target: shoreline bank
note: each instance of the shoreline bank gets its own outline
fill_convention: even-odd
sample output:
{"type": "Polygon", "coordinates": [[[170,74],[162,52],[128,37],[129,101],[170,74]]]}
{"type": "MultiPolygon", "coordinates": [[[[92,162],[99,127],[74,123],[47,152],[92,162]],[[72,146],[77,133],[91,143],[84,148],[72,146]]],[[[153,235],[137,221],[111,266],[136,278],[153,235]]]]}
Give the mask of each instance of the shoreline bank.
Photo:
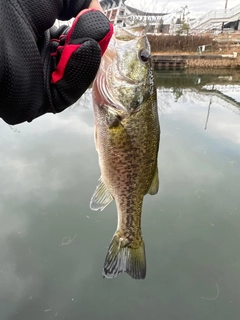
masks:
{"type": "Polygon", "coordinates": [[[190,53],[175,53],[157,52],[159,53],[153,52],[152,55],[152,59],[153,65],[155,69],[170,68],[189,68],[187,67],[194,68],[209,68],[240,69],[240,52],[232,51],[231,53],[227,52],[228,53],[217,53],[219,54],[213,53],[204,54],[190,53]]]}
{"type": "Polygon", "coordinates": [[[185,68],[189,67],[194,68],[192,67],[201,68],[221,68],[240,69],[240,53],[236,52],[225,54],[198,54],[172,53],[168,53],[162,52],[164,53],[152,53],[152,59],[153,65],[155,69],[170,68],[185,68]]]}

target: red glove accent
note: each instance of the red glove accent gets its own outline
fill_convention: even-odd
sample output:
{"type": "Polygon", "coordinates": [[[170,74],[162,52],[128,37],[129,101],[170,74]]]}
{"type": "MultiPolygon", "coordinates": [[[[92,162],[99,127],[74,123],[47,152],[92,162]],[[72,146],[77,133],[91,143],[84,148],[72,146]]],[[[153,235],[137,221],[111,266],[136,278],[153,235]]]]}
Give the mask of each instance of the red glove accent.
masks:
{"type": "Polygon", "coordinates": [[[55,84],[60,80],[63,78],[65,70],[70,59],[72,55],[76,50],[80,48],[81,44],[76,45],[72,44],[70,44],[66,46],[62,52],[61,57],[56,69],[52,74],[52,76],[51,83],[55,84]]]}
{"type": "Polygon", "coordinates": [[[78,49],[80,54],[82,44],[87,41],[97,41],[99,46],[100,45],[102,56],[106,50],[113,33],[113,26],[104,14],[98,10],[94,9],[86,9],[81,11],[75,19],[65,39],[65,45],[58,47],[57,51],[60,55],[59,63],[57,65],[56,70],[52,74],[51,83],[55,84],[63,78],[65,71],[72,56],[78,49]]]}
{"type": "Polygon", "coordinates": [[[107,48],[112,36],[114,32],[114,28],[112,24],[110,24],[110,30],[102,40],[98,43],[101,48],[102,54],[102,56],[105,52],[107,48]]]}

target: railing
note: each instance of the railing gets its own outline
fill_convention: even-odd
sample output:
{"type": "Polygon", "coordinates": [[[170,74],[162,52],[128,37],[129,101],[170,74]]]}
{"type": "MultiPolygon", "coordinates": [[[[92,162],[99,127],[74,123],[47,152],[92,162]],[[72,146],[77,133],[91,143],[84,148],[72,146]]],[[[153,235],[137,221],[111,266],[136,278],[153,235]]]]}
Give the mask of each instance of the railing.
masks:
{"type": "Polygon", "coordinates": [[[202,17],[192,22],[191,27],[191,28],[195,28],[201,25],[210,20],[214,20],[221,19],[224,21],[226,21],[232,17],[238,14],[240,15],[240,5],[238,5],[230,9],[216,10],[211,11],[202,17]]]}

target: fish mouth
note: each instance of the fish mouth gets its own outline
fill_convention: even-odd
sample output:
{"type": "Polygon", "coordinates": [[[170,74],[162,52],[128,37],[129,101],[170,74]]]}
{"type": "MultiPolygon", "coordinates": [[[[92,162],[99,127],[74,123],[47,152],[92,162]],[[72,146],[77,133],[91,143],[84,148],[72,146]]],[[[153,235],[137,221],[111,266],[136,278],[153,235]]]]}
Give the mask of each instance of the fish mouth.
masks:
{"type": "Polygon", "coordinates": [[[142,25],[134,25],[136,26],[122,27],[116,27],[115,29],[114,36],[105,55],[105,59],[101,71],[97,80],[98,84],[98,89],[105,101],[107,105],[128,114],[138,109],[144,99],[142,89],[144,88],[146,81],[145,76],[147,76],[146,71],[142,69],[141,62],[139,58],[139,43],[144,43],[143,39],[146,37],[145,32],[145,27],[142,25]],[[125,54],[130,50],[130,56],[125,54]]]}

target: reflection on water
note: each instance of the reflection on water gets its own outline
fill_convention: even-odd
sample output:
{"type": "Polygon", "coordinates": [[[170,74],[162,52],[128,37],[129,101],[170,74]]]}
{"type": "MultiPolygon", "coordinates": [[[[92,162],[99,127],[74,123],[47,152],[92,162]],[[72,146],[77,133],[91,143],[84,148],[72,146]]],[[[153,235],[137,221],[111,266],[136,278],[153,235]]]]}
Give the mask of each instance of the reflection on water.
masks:
{"type": "Polygon", "coordinates": [[[114,202],[102,212],[94,212],[89,209],[89,202],[100,174],[93,139],[93,117],[90,92],[75,106],[58,115],[47,115],[30,123],[11,127],[0,121],[1,138],[0,187],[0,320],[82,319],[101,320],[129,318],[175,320],[238,320],[240,315],[239,297],[240,293],[240,255],[239,251],[240,231],[240,204],[239,191],[240,169],[240,117],[239,113],[240,91],[230,91],[231,86],[239,86],[238,74],[195,74],[159,72],[156,77],[158,85],[159,113],[162,133],[159,161],[161,188],[157,197],[146,196],[144,200],[142,225],[145,239],[148,266],[147,277],[144,281],[136,281],[125,275],[109,281],[101,277],[102,266],[109,240],[116,225],[117,214],[114,202]]]}

